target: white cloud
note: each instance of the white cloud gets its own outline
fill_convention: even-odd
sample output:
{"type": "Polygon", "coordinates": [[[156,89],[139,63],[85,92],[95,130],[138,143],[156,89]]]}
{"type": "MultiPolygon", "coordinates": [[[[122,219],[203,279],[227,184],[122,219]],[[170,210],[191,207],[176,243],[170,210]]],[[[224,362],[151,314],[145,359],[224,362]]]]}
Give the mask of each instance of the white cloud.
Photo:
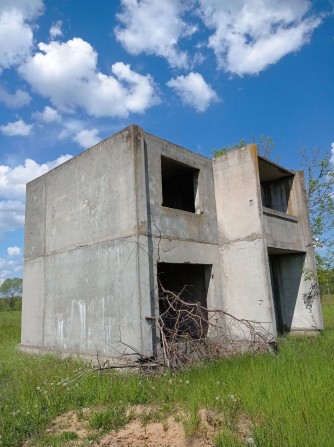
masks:
{"type": "Polygon", "coordinates": [[[0,200],[0,235],[8,231],[12,231],[18,228],[23,227],[24,223],[24,216],[25,208],[24,203],[20,201],[6,200],[0,200]]]}
{"type": "Polygon", "coordinates": [[[50,99],[53,104],[57,109],[67,112],[72,112],[77,108],[82,108],[89,114],[97,117],[110,116],[126,117],[131,113],[140,113],[159,102],[154,83],[149,75],[142,75],[132,71],[129,65],[119,62],[112,65],[111,70],[113,75],[105,75],[97,70],[97,54],[90,44],[78,37],[63,43],[53,41],[48,44],[42,43],[38,45],[40,51],[38,52],[19,68],[21,74],[39,94],[50,99]]]}
{"type": "Polygon", "coordinates": [[[334,142],[332,143],[331,144],[331,155],[332,155],[330,160],[333,165],[334,165],[334,142]]]}
{"type": "Polygon", "coordinates": [[[17,256],[21,255],[22,251],[20,247],[16,246],[12,246],[14,247],[9,247],[7,248],[7,252],[8,256],[17,256]]]}
{"type": "Polygon", "coordinates": [[[241,76],[245,74],[256,74],[273,64],[289,53],[299,50],[304,44],[308,42],[313,31],[321,22],[321,18],[313,16],[306,17],[312,3],[307,0],[292,1],[288,0],[231,0],[200,0],[199,14],[207,26],[215,31],[209,38],[209,45],[215,53],[219,66],[227,71],[241,76]]]}
{"type": "Polygon", "coordinates": [[[58,20],[60,21],[55,22],[50,29],[50,35],[52,39],[55,39],[57,37],[61,37],[63,34],[61,27],[62,29],[62,21],[58,20]]]}
{"type": "Polygon", "coordinates": [[[18,120],[18,121],[6,124],[7,125],[2,125],[0,126],[0,130],[4,135],[9,136],[27,136],[31,135],[33,127],[34,126],[30,124],[26,124],[23,120],[18,120]]]}
{"type": "Polygon", "coordinates": [[[23,264],[22,253],[20,247],[9,247],[7,250],[7,257],[3,258],[0,258],[0,286],[4,280],[11,277],[22,277],[23,264]],[[17,249],[17,253],[15,253],[15,256],[11,255],[10,252],[11,249],[17,249]]]}
{"type": "Polygon", "coordinates": [[[60,122],[61,120],[61,116],[56,109],[53,108],[49,106],[46,106],[43,110],[42,112],[36,112],[32,114],[33,118],[34,118],[41,122],[49,124],[51,123],[60,122]]]}
{"type": "Polygon", "coordinates": [[[11,231],[24,226],[24,220],[25,204],[24,206],[26,183],[45,173],[68,160],[73,156],[64,154],[55,160],[40,164],[30,159],[26,159],[23,165],[19,165],[12,168],[4,165],[0,166],[0,234],[11,231]]]}
{"type": "Polygon", "coordinates": [[[32,20],[42,14],[44,7],[43,0],[1,0],[0,5],[0,13],[4,12],[13,11],[18,11],[24,16],[25,20],[32,20]]]}
{"type": "Polygon", "coordinates": [[[33,33],[31,21],[40,15],[43,9],[43,0],[17,0],[14,2],[11,0],[1,0],[0,5],[0,42],[3,42],[0,46],[0,74],[3,69],[20,64],[30,53],[33,42],[33,33]]]}
{"type": "Polygon", "coordinates": [[[181,99],[184,104],[194,108],[199,112],[203,112],[209,107],[211,103],[218,101],[218,97],[215,91],[208,85],[200,74],[195,72],[191,72],[186,76],[179,76],[168,81],[166,85],[173,89],[174,89],[181,99]]]}
{"type": "Polygon", "coordinates": [[[12,168],[4,165],[0,166],[0,198],[11,199],[15,198],[23,200],[25,196],[25,185],[30,181],[44,174],[55,167],[63,163],[71,158],[71,155],[67,154],[58,158],[55,160],[47,162],[43,164],[39,164],[35,161],[31,159],[26,159],[23,165],[19,165],[12,168]]]}
{"type": "Polygon", "coordinates": [[[137,55],[143,53],[152,54],[166,58],[170,65],[174,67],[187,67],[189,63],[187,53],[178,49],[178,44],[181,38],[192,35],[196,31],[196,27],[188,24],[183,21],[181,17],[184,12],[188,9],[191,2],[175,0],[122,0],[123,11],[117,16],[123,26],[116,27],[115,33],[118,40],[129,53],[137,55]]]}
{"type": "Polygon", "coordinates": [[[92,129],[90,130],[82,130],[76,134],[73,138],[74,141],[78,143],[81,147],[85,149],[89,148],[93,146],[101,141],[101,139],[98,135],[98,130],[96,129],[92,129]]]}
{"type": "Polygon", "coordinates": [[[29,104],[31,100],[31,96],[25,91],[20,89],[17,89],[14,94],[9,93],[5,88],[0,87],[0,102],[4,103],[7,107],[14,108],[19,108],[29,104]]]}

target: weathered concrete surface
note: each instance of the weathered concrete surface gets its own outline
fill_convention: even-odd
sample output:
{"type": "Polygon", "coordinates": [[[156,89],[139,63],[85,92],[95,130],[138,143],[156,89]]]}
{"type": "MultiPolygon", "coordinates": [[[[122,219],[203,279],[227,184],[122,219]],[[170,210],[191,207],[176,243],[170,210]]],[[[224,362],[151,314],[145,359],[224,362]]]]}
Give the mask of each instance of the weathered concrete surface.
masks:
{"type": "Polygon", "coordinates": [[[218,235],[224,299],[224,309],[237,317],[259,322],[275,337],[276,333],[273,299],[270,284],[266,243],[263,230],[261,193],[258,175],[257,153],[255,145],[250,145],[243,149],[229,152],[213,161],[215,188],[215,194],[217,209],[218,235]]]}
{"type": "Polygon", "coordinates": [[[24,313],[21,345],[43,351],[78,353],[91,356],[114,357],[121,356],[128,345],[144,355],[151,355],[158,340],[146,318],[157,314],[157,262],[216,264],[213,268],[215,280],[210,281],[208,300],[211,305],[219,305],[221,285],[217,241],[215,202],[206,198],[213,195],[213,181],[211,161],[147,134],[135,126],[131,126],[28,185],[25,263],[27,273],[24,282],[24,313]],[[161,207],[162,196],[161,181],[161,153],[200,169],[199,187],[202,193],[197,205],[198,213],[161,207]],[[41,285],[37,295],[35,288],[36,283],[41,285]]]}
{"type": "Polygon", "coordinates": [[[282,325],[290,330],[310,330],[323,328],[320,304],[315,299],[311,311],[305,307],[304,298],[312,282],[305,277],[305,269],[315,272],[315,264],[301,173],[288,171],[258,156],[255,145],[251,145],[241,150],[232,151],[213,161],[149,134],[136,126],[131,126],[28,184],[25,235],[25,267],[21,348],[32,351],[77,354],[92,357],[115,358],[134,351],[150,356],[159,349],[159,336],[149,317],[158,316],[158,267],[161,263],[180,264],[201,264],[205,269],[208,307],[226,310],[237,317],[261,322],[275,338],[282,325]],[[162,157],[182,172],[194,172],[193,187],[193,212],[163,206],[162,157]],[[263,207],[265,194],[270,205],[276,209],[263,207]]]}
{"type": "Polygon", "coordinates": [[[221,257],[222,280],[224,291],[224,306],[230,311],[240,317],[263,322],[269,321],[269,329],[275,337],[277,330],[297,331],[318,330],[323,328],[320,300],[317,294],[313,293],[311,310],[305,305],[307,295],[312,293],[316,278],[316,269],[306,201],[306,195],[302,172],[293,173],[275,165],[271,168],[269,162],[263,159],[258,160],[256,150],[252,144],[241,150],[229,152],[214,161],[215,194],[217,205],[218,237],[221,257]],[[274,194],[270,201],[271,209],[263,206],[264,195],[261,180],[269,183],[266,187],[268,192],[274,194]],[[270,271],[268,253],[276,259],[275,279],[270,271]]]}
{"type": "Polygon", "coordinates": [[[300,222],[296,217],[274,210],[263,207],[263,221],[266,243],[267,247],[293,251],[299,251],[301,252],[306,250],[304,236],[300,222]]]}

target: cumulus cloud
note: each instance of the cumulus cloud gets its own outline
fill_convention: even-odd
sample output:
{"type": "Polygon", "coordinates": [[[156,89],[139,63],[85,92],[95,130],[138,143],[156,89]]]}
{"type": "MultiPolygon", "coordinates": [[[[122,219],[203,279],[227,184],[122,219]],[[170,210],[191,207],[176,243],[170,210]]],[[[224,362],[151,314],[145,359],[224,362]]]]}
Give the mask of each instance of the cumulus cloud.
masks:
{"type": "Polygon", "coordinates": [[[62,28],[62,21],[58,20],[60,21],[55,22],[50,29],[49,33],[50,33],[51,38],[54,39],[63,35],[62,28]]]}
{"type": "Polygon", "coordinates": [[[22,267],[23,261],[21,248],[14,246],[16,247],[8,247],[7,252],[7,257],[0,258],[0,285],[6,279],[12,277],[22,277],[22,267]],[[11,249],[16,249],[17,253],[11,254],[11,249]]]}
{"type": "Polygon", "coordinates": [[[21,13],[26,20],[32,20],[42,14],[44,7],[43,0],[1,0],[0,5],[0,13],[5,12],[13,11],[17,11],[21,13]]]}
{"type": "Polygon", "coordinates": [[[9,136],[27,136],[31,135],[33,127],[34,126],[30,124],[26,124],[23,120],[17,120],[19,121],[9,123],[5,125],[0,125],[0,130],[4,135],[9,136]]]}
{"type": "Polygon", "coordinates": [[[82,130],[76,134],[73,138],[73,140],[79,144],[82,148],[86,149],[91,147],[101,141],[101,139],[98,135],[98,130],[96,129],[93,129],[89,130],[82,130]]]}
{"type": "Polygon", "coordinates": [[[25,207],[24,203],[20,201],[6,200],[0,200],[0,237],[4,233],[8,231],[12,231],[18,228],[23,227],[24,223],[24,217],[25,207]]]}
{"type": "Polygon", "coordinates": [[[152,54],[166,58],[170,65],[174,67],[184,67],[188,66],[188,56],[186,52],[182,51],[178,48],[178,44],[181,38],[192,35],[196,31],[196,27],[187,23],[182,20],[181,16],[188,8],[189,2],[176,0],[122,0],[121,2],[123,9],[117,16],[122,25],[115,28],[115,33],[118,40],[129,53],[137,55],[141,53],[152,54]]]}
{"type": "Polygon", "coordinates": [[[311,2],[307,0],[292,1],[288,0],[227,0],[223,2],[219,0],[200,0],[199,13],[207,27],[215,30],[209,39],[209,45],[215,53],[219,66],[227,71],[241,76],[245,74],[256,74],[273,64],[289,53],[299,50],[304,44],[308,42],[313,31],[321,22],[320,17],[306,16],[311,6],[311,2]]]}
{"type": "Polygon", "coordinates": [[[218,101],[218,97],[215,91],[211,87],[203,78],[200,73],[192,72],[185,76],[179,76],[168,81],[166,85],[173,89],[174,89],[185,105],[192,107],[199,112],[203,112],[209,107],[211,103],[218,101]]]}
{"type": "Polygon", "coordinates": [[[334,142],[332,143],[331,144],[331,155],[332,155],[330,160],[333,165],[334,165],[334,142]]]}
{"type": "Polygon", "coordinates": [[[30,181],[44,174],[50,170],[70,159],[72,156],[68,154],[58,158],[55,160],[40,164],[31,159],[26,159],[24,164],[13,167],[2,165],[0,165],[0,197],[3,198],[10,199],[15,198],[23,200],[25,196],[25,185],[30,181]]]}
{"type": "Polygon", "coordinates": [[[24,226],[24,216],[25,206],[24,204],[26,183],[43,174],[73,157],[68,155],[61,156],[55,160],[40,164],[30,159],[26,159],[24,164],[12,167],[0,165],[0,235],[8,231],[11,231],[24,226]]]}
{"type": "Polygon", "coordinates": [[[8,256],[17,256],[21,255],[22,250],[21,249],[21,248],[17,246],[12,246],[14,247],[9,247],[7,248],[7,252],[8,256]]]}
{"type": "Polygon", "coordinates": [[[31,101],[31,97],[26,91],[19,89],[18,89],[12,94],[8,92],[5,88],[1,87],[0,88],[0,101],[8,107],[11,108],[19,108],[29,104],[31,101]]]}
{"type": "Polygon", "coordinates": [[[97,54],[90,44],[78,37],[63,43],[54,40],[48,44],[42,43],[38,45],[39,51],[24,64],[20,66],[19,70],[22,76],[30,83],[34,90],[43,96],[49,98],[54,106],[61,111],[72,112],[77,108],[82,108],[89,114],[96,117],[107,116],[127,117],[131,113],[140,113],[159,102],[154,83],[150,75],[141,75],[131,70],[130,66],[119,61],[111,66],[112,75],[105,75],[97,70],[97,54]]]}
{"type": "Polygon", "coordinates": [[[33,38],[32,21],[42,13],[43,9],[43,0],[17,0],[14,2],[11,0],[1,0],[0,5],[0,42],[5,43],[0,46],[0,74],[3,69],[18,65],[30,54],[33,42],[33,38]]]}
{"type": "Polygon", "coordinates": [[[49,106],[46,106],[43,110],[42,112],[34,112],[32,116],[39,121],[48,124],[53,123],[62,121],[61,120],[61,116],[56,109],[53,108],[49,106]]]}

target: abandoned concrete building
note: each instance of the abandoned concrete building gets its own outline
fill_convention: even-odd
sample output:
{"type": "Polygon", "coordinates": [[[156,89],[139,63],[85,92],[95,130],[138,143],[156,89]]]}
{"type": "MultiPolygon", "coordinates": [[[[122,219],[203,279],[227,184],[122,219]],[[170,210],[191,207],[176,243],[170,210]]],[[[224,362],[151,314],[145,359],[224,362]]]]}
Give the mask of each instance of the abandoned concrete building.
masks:
{"type": "Polygon", "coordinates": [[[159,334],[149,320],[160,311],[156,298],[159,277],[165,289],[179,293],[186,284],[190,299],[208,308],[222,309],[239,318],[262,322],[273,338],[285,331],[320,331],[323,327],[320,303],[317,295],[308,306],[305,297],[311,296],[314,285],[315,260],[307,209],[303,173],[290,171],[258,155],[255,144],[231,151],[212,160],[147,133],[137,126],[132,125],[31,182],[27,186],[25,238],[25,260],[21,349],[31,352],[56,352],[89,356],[118,357],[118,341],[144,355],[151,356],[159,343],[159,334]]]}

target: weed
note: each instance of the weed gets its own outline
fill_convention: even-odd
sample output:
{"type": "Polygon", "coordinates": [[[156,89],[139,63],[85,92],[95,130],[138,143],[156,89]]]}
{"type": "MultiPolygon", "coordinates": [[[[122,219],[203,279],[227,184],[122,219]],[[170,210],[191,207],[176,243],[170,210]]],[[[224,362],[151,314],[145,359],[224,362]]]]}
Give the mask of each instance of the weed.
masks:
{"type": "MultiPolygon", "coordinates": [[[[15,349],[20,333],[20,311],[0,312],[0,447],[13,447],[21,445],[28,437],[39,445],[58,446],[72,442],[64,439],[59,441],[59,435],[49,438],[49,445],[45,439],[46,429],[57,416],[74,409],[79,419],[86,417],[83,408],[105,408],[87,415],[90,426],[98,430],[89,440],[96,441],[104,430],[119,429],[132,417],[125,410],[135,404],[144,404],[155,409],[155,413],[149,416],[155,420],[167,421],[168,414],[181,414],[190,410],[190,417],[184,424],[189,437],[199,428],[198,408],[207,408],[218,414],[224,415],[218,428],[222,431],[216,441],[217,446],[239,446],[238,422],[245,414],[253,423],[250,436],[244,436],[243,446],[247,440],[257,446],[276,447],[287,446],[291,447],[332,446],[334,427],[333,373],[334,367],[334,296],[325,298],[323,305],[326,329],[321,336],[312,338],[287,336],[279,339],[279,355],[243,355],[206,363],[187,372],[150,377],[113,372],[106,374],[90,373],[84,364],[71,359],[61,360],[52,356],[34,356],[23,354],[15,349]],[[71,380],[79,375],[81,380],[71,380]]],[[[183,416],[176,419],[183,421],[183,416]]]]}
{"type": "Polygon", "coordinates": [[[105,432],[113,430],[116,430],[125,425],[128,421],[126,414],[125,407],[114,406],[116,407],[111,407],[99,412],[92,413],[89,418],[89,424],[91,428],[105,432]]]}

